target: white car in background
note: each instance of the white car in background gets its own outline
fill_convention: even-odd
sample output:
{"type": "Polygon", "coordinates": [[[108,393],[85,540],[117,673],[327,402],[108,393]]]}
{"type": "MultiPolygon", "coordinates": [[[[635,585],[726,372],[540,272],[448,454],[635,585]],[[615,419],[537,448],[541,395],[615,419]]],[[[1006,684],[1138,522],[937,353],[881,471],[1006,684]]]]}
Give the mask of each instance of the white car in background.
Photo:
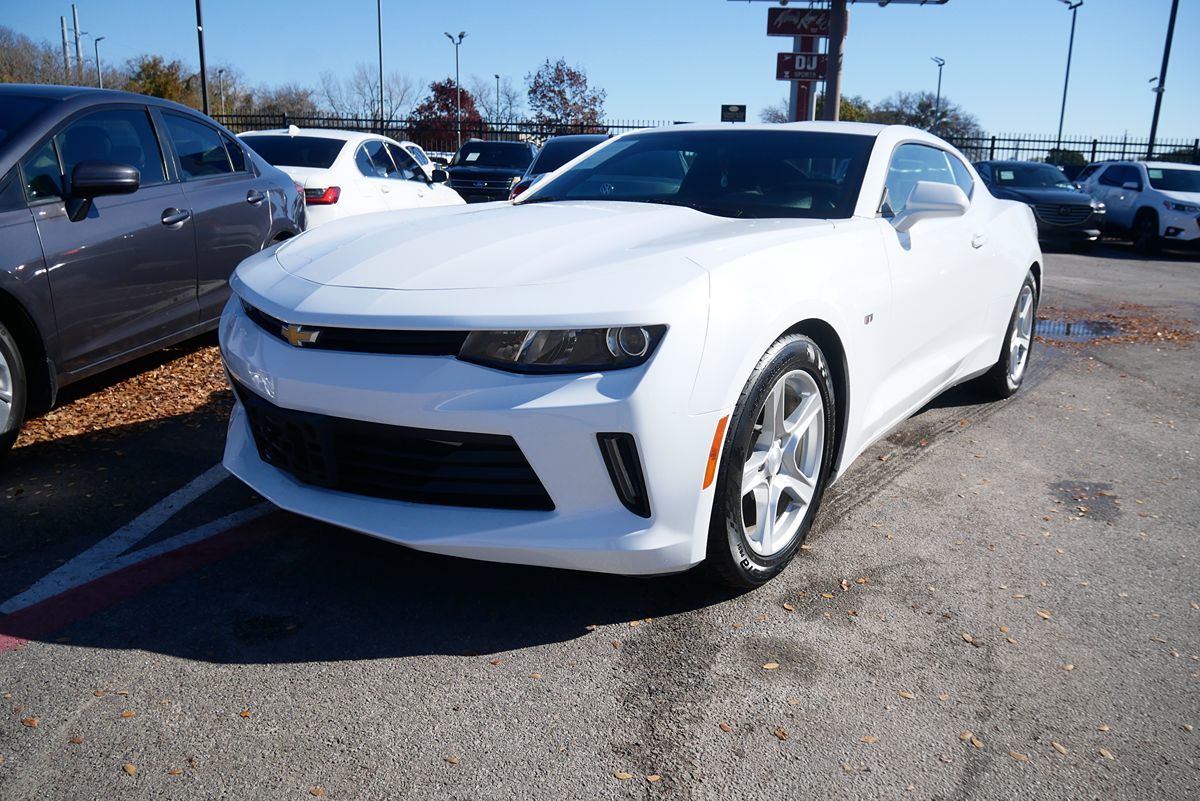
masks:
{"type": "Polygon", "coordinates": [[[1079,182],[1083,190],[1107,206],[1105,227],[1108,232],[1127,234],[1140,252],[1151,254],[1162,248],[1185,249],[1200,253],[1200,166],[1168,162],[1136,161],[1112,161],[1089,165],[1080,175],[1079,182]]]}
{"type": "Polygon", "coordinates": [[[246,132],[238,136],[265,160],[287,173],[304,190],[309,229],[332,220],[366,213],[465,204],[459,193],[445,186],[446,173],[435,167],[416,143],[403,143],[377,134],[327,129],[302,129],[291,126],[285,129],[246,132]]]}
{"type": "Polygon", "coordinates": [[[236,396],[223,464],[257,491],[285,509],[426,551],[482,559],[628,574],[671,573],[709,559],[725,582],[746,588],[770,580],[799,552],[827,486],[870,444],[949,387],[978,376],[997,398],[1016,393],[1026,374],[1043,276],[1035,221],[1027,204],[994,198],[961,153],[917,128],[847,123],[801,123],[785,125],[677,126],[616,136],[511,202],[367,217],[305,234],[240,264],[220,328],[221,350],[236,396]]]}

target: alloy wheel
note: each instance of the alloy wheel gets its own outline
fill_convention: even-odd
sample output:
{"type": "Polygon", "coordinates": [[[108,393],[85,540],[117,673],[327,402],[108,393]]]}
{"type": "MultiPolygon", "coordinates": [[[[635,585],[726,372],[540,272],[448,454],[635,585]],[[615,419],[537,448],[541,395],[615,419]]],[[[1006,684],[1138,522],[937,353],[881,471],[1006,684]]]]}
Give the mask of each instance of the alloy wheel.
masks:
{"type": "Polygon", "coordinates": [[[12,370],[5,357],[3,351],[0,351],[0,432],[5,432],[12,412],[14,393],[12,370]]]}
{"type": "Polygon", "coordinates": [[[765,398],[754,427],[744,466],[741,486],[742,524],[747,545],[760,557],[772,557],[787,548],[795,538],[811,504],[821,470],[826,428],[824,402],[816,382],[808,372],[796,369],[779,378],[765,398]]]}
{"type": "Polygon", "coordinates": [[[1027,365],[1034,329],[1035,309],[1033,288],[1027,284],[1022,289],[1017,302],[1017,317],[1014,323],[1009,345],[1009,381],[1015,385],[1020,382],[1027,365]]]}

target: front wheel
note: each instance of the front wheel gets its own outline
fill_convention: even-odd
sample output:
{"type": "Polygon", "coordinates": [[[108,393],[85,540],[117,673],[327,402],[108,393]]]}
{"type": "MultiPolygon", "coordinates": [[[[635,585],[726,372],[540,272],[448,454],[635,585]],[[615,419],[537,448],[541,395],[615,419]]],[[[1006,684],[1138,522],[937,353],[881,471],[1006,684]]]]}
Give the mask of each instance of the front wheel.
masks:
{"type": "Polygon", "coordinates": [[[836,423],[833,386],[825,358],[816,343],[806,336],[790,335],[777,340],[758,363],[739,399],[726,435],[710,525],[708,559],[720,579],[729,586],[744,588],[758,587],[782,571],[801,546],[816,515],[832,465],[836,423]]]}
{"type": "Polygon", "coordinates": [[[1037,286],[1032,271],[1026,276],[1019,293],[1005,336],[1003,349],[997,362],[985,376],[984,380],[999,398],[1008,398],[1017,392],[1021,385],[1028,366],[1033,338],[1036,330],[1037,286]]]}
{"type": "Polygon", "coordinates": [[[0,323],[0,460],[9,451],[17,439],[24,417],[26,405],[26,385],[24,368],[21,355],[12,336],[4,325],[0,323]]]}
{"type": "Polygon", "coordinates": [[[1156,255],[1160,249],[1159,223],[1155,212],[1147,210],[1139,213],[1135,220],[1133,232],[1135,250],[1144,255],[1156,255]]]}

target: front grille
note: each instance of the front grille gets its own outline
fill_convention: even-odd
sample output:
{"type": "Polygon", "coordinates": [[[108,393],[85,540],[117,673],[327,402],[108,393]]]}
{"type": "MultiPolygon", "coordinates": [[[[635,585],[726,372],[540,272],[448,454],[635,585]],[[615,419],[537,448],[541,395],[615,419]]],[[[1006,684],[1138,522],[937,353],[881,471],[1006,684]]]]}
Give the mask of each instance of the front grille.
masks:
{"type": "Polygon", "coordinates": [[[1033,207],[1037,217],[1048,224],[1064,226],[1081,224],[1090,218],[1093,212],[1092,208],[1088,205],[1037,204],[1033,207]]]}
{"type": "MultiPolygon", "coordinates": [[[[430,331],[359,329],[314,326],[303,326],[304,331],[310,333],[317,332],[316,339],[299,345],[305,349],[401,355],[443,356],[457,356],[469,332],[463,331],[430,331]]],[[[248,317],[266,332],[283,341],[289,341],[285,333],[288,323],[273,317],[243,302],[243,307],[248,317]]]]}
{"type": "Polygon", "coordinates": [[[505,435],[450,432],[385,425],[280,408],[234,381],[234,389],[242,402],[260,458],[304,483],[358,495],[417,503],[465,507],[551,511],[555,506],[514,439],[505,435]]]}

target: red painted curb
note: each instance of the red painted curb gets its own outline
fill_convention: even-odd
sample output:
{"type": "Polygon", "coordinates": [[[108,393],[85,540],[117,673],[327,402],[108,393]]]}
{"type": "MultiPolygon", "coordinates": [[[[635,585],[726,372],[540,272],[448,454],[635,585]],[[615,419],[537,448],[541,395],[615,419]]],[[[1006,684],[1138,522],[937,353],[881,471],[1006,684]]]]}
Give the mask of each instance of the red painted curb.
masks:
{"type": "Polygon", "coordinates": [[[31,640],[40,639],[81,619],[169,581],[220,561],[234,554],[261,544],[274,536],[285,513],[274,511],[262,517],[216,534],[208,538],[129,566],[44,600],[7,616],[0,616],[0,655],[21,646],[31,640]]]}

